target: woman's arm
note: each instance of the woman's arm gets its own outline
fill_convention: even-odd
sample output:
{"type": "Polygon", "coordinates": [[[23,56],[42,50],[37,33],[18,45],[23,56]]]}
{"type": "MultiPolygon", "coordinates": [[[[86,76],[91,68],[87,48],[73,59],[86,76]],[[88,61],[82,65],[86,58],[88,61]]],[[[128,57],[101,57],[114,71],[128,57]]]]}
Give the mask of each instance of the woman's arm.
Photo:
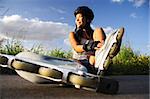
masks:
{"type": "Polygon", "coordinates": [[[77,41],[75,39],[74,32],[70,32],[69,36],[69,40],[71,45],[76,52],[83,52],[84,50],[83,49],[83,45],[78,45],[77,41]]]}

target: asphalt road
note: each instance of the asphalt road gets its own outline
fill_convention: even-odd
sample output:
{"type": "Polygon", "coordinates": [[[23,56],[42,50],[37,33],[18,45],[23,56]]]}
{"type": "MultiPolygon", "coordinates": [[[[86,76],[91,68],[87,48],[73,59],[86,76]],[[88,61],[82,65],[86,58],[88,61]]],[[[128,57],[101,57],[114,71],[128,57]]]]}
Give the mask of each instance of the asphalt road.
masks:
{"type": "Polygon", "coordinates": [[[82,90],[76,89],[72,87],[63,86],[59,86],[56,84],[34,84],[29,82],[25,80],[19,76],[13,75],[0,75],[0,99],[149,99],[149,76],[144,76],[140,75],[136,76],[120,76],[112,77],[119,81],[120,86],[118,94],[114,95],[111,95],[93,92],[92,91],[82,90]]]}

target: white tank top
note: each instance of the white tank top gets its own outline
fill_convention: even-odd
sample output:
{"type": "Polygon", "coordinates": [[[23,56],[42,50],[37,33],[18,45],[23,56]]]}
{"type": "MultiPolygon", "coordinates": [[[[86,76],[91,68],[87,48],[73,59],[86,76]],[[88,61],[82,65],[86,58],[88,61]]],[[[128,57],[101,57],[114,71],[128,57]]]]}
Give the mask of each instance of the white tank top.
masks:
{"type": "MultiPolygon", "coordinates": [[[[73,48],[73,59],[81,60],[88,59],[89,53],[92,53],[90,52],[84,52],[80,53],[76,52],[73,48]]],[[[84,44],[85,43],[87,39],[82,38],[81,40],[81,44],[84,44]]]]}

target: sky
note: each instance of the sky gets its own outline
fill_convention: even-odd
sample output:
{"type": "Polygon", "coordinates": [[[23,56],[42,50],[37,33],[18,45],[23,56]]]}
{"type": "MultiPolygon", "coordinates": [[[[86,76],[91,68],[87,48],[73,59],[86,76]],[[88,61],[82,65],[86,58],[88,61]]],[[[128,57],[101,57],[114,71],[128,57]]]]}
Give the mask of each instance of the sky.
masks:
{"type": "Polygon", "coordinates": [[[0,0],[0,39],[16,39],[20,41],[28,48],[29,48],[36,44],[41,44],[46,49],[61,48],[65,50],[70,50],[71,48],[69,43],[68,36],[70,31],[74,31],[75,23],[75,18],[73,13],[75,9],[79,6],[87,6],[93,10],[95,16],[92,24],[92,28],[101,27],[104,29],[106,33],[108,33],[113,30],[121,27],[125,27],[125,33],[123,39],[123,44],[130,45],[133,50],[140,53],[150,55],[150,42],[149,19],[150,21],[149,14],[149,4],[150,4],[149,0],[0,0]]]}

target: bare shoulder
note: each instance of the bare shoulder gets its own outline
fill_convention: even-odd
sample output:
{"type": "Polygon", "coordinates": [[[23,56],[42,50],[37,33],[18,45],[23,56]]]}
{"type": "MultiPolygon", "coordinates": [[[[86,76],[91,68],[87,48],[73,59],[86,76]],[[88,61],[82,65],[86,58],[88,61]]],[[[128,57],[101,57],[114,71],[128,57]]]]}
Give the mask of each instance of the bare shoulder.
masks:
{"type": "Polygon", "coordinates": [[[74,32],[72,31],[68,34],[74,34],[74,32]]]}
{"type": "Polygon", "coordinates": [[[96,32],[103,31],[103,28],[101,27],[96,27],[94,31],[96,32]]]}
{"type": "Polygon", "coordinates": [[[74,32],[72,30],[69,34],[69,38],[70,37],[74,36],[74,32]]]}

